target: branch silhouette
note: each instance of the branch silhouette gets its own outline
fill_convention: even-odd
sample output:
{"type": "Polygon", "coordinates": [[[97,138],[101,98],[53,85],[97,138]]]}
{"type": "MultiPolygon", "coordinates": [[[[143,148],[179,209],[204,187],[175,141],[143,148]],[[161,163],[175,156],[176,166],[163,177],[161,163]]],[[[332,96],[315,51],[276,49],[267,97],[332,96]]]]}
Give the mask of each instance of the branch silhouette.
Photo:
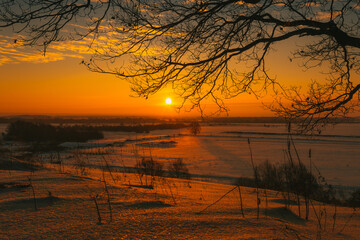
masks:
{"type": "Polygon", "coordinates": [[[302,118],[304,129],[311,129],[328,121],[331,117],[345,116],[359,107],[360,69],[359,59],[360,39],[360,3],[355,0],[338,1],[266,0],[175,0],[134,0],[130,1],[120,0],[95,1],[73,0],[59,1],[21,0],[9,0],[0,2],[0,28],[11,28],[18,33],[26,33],[21,40],[24,44],[43,47],[45,52],[48,45],[60,41],[92,38],[91,47],[95,53],[90,59],[82,62],[90,71],[112,74],[131,83],[132,89],[136,96],[148,97],[169,84],[183,100],[181,107],[190,104],[190,109],[197,107],[201,110],[204,99],[212,99],[219,107],[219,111],[227,111],[223,100],[243,94],[253,94],[259,98],[268,90],[274,91],[279,96],[269,109],[290,120],[302,118]],[[292,41],[300,38],[304,44],[291,54],[290,61],[297,59],[302,60],[304,69],[325,66],[327,70],[323,79],[318,80],[305,89],[298,87],[288,88],[268,73],[269,56],[275,44],[292,41]]]}

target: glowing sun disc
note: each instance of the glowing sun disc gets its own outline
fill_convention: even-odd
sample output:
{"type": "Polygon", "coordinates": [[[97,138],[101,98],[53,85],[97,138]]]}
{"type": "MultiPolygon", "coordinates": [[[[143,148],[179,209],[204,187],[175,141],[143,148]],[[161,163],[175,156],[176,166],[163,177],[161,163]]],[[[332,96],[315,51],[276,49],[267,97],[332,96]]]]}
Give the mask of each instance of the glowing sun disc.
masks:
{"type": "Polygon", "coordinates": [[[172,99],[171,98],[167,98],[166,100],[166,104],[169,105],[172,103],[172,99]]]}

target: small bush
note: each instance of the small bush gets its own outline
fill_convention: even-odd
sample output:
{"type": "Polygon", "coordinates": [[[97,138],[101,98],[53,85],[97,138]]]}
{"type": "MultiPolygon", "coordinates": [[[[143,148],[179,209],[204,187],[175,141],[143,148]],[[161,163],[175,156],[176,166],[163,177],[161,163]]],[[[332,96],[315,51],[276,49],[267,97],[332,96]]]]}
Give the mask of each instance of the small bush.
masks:
{"type": "MultiPolygon", "coordinates": [[[[136,168],[141,180],[144,175],[147,176],[151,176],[151,183],[152,185],[155,176],[162,176],[164,175],[163,164],[154,160],[153,158],[142,158],[141,160],[136,162],[135,168],[136,168]]],[[[146,186],[147,184],[147,178],[145,178],[146,180],[146,186]]]]}
{"type": "Polygon", "coordinates": [[[353,191],[350,197],[338,196],[339,192],[326,182],[324,178],[320,175],[317,177],[311,172],[301,163],[296,164],[289,162],[290,163],[279,164],[275,165],[266,161],[255,167],[255,177],[258,180],[252,179],[242,178],[237,181],[236,184],[245,186],[276,190],[276,191],[293,193],[302,196],[306,199],[313,199],[322,202],[353,207],[360,207],[360,189],[353,191]]]}
{"type": "Polygon", "coordinates": [[[259,187],[264,188],[281,191],[288,192],[296,193],[305,196],[309,196],[313,198],[319,198],[319,195],[322,191],[321,186],[318,182],[316,177],[301,163],[296,164],[292,163],[286,163],[275,165],[267,161],[257,166],[255,170],[258,181],[259,187]]]}
{"type": "Polygon", "coordinates": [[[190,179],[191,177],[189,171],[183,161],[182,158],[179,158],[171,162],[168,168],[169,175],[170,177],[181,178],[190,179]]]}

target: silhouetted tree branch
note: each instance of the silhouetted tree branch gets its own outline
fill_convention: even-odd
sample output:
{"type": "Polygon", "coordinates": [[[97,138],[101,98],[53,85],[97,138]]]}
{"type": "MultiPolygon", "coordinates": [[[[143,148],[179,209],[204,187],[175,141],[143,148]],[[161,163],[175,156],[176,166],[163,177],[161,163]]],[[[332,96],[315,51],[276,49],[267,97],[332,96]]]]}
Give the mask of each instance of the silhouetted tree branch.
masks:
{"type": "Polygon", "coordinates": [[[226,109],[222,99],[231,98],[244,93],[254,94],[258,96],[269,88],[274,88],[279,97],[271,107],[273,111],[291,120],[295,118],[304,118],[304,127],[312,128],[332,117],[345,115],[358,107],[360,82],[359,78],[360,20],[360,3],[356,0],[327,1],[321,0],[304,1],[299,0],[106,0],[85,1],[81,0],[52,1],[28,0],[9,0],[1,2],[0,19],[0,27],[12,27],[19,33],[26,31],[28,35],[24,40],[26,44],[47,46],[54,41],[80,37],[90,37],[94,39],[92,47],[96,52],[89,61],[82,62],[92,71],[113,74],[132,82],[132,90],[139,96],[147,97],[155,93],[167,85],[171,85],[183,99],[183,104],[190,103],[192,107],[200,107],[205,98],[213,99],[221,111],[226,109]],[[311,84],[308,89],[278,87],[275,77],[270,76],[267,71],[267,57],[275,44],[302,38],[303,43],[290,59],[299,58],[303,60],[305,69],[322,66],[328,69],[323,79],[311,84]],[[107,38],[106,42],[95,44],[99,37],[107,38]],[[131,64],[122,63],[130,60],[131,64]]]}

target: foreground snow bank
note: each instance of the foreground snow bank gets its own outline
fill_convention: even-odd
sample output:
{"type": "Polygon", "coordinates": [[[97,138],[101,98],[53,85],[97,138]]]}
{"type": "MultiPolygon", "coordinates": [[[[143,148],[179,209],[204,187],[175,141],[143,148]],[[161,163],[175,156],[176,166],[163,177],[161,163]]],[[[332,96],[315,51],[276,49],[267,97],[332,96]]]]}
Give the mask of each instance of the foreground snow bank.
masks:
{"type": "MultiPolygon", "coordinates": [[[[186,180],[158,178],[154,180],[153,188],[136,187],[141,185],[136,174],[90,170],[87,176],[76,176],[71,168],[64,168],[62,174],[54,170],[23,171],[15,170],[0,170],[0,239],[193,239],[314,239],[321,235],[323,239],[357,239],[360,228],[360,218],[358,214],[353,215],[353,209],[338,207],[336,211],[336,223],[333,223],[334,207],[314,202],[309,222],[297,216],[297,206],[289,204],[289,209],[284,207],[281,193],[261,190],[259,194],[260,202],[260,218],[256,218],[256,189],[243,187],[239,188],[229,185],[186,180]],[[241,210],[239,190],[240,189],[244,216],[241,210]],[[37,205],[35,211],[35,200],[37,205]]],[[[301,215],[304,216],[304,208],[301,215]]]]}

